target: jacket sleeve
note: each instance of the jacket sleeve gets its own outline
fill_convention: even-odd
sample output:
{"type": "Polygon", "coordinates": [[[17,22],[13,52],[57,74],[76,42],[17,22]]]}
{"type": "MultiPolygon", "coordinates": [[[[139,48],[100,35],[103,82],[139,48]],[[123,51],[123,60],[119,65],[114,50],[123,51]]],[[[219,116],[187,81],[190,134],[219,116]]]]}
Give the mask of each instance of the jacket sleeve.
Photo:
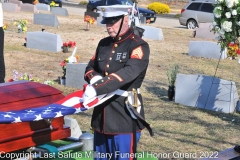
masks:
{"type": "Polygon", "coordinates": [[[144,74],[143,76],[144,78],[145,74],[149,61],[149,57],[150,51],[148,43],[147,44],[145,41],[141,41],[132,47],[130,47],[130,59],[126,62],[125,66],[116,72],[110,74],[106,76],[102,79],[94,83],[93,86],[96,90],[98,96],[99,95],[112,92],[116,90],[133,81],[142,74],[144,74]]]}
{"type": "MultiPolygon", "coordinates": [[[[92,58],[90,60],[86,68],[84,78],[89,84],[90,82],[90,80],[94,77],[98,75],[103,76],[95,70],[96,64],[95,58],[97,57],[98,50],[98,46],[96,50],[96,51],[92,58]]],[[[99,45],[101,42],[100,40],[99,45]]]]}

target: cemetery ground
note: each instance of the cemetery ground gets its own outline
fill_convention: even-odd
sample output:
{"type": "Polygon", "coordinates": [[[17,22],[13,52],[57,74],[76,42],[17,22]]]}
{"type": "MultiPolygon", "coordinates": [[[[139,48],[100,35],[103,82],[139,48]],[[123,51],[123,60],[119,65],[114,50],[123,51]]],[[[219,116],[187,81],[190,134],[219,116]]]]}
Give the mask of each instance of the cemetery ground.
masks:
{"type": "MultiPolygon", "coordinates": [[[[151,52],[149,65],[146,76],[141,88],[145,109],[145,118],[151,125],[155,134],[155,137],[150,137],[146,129],[142,131],[142,135],[138,147],[138,151],[146,151],[158,154],[165,154],[182,153],[180,155],[194,153],[199,156],[214,153],[234,146],[240,143],[240,115],[237,113],[227,114],[199,109],[180,105],[168,100],[167,94],[168,82],[166,72],[173,64],[179,64],[179,73],[188,74],[201,74],[213,76],[217,67],[216,77],[235,82],[240,96],[240,66],[238,59],[234,60],[226,59],[220,61],[219,65],[217,59],[198,58],[188,56],[188,47],[189,41],[198,41],[203,39],[197,38],[192,38],[192,31],[184,28],[173,28],[158,24],[148,24],[162,29],[164,37],[163,41],[144,39],[149,43],[151,52]]],[[[10,25],[5,33],[5,46],[4,50],[6,67],[6,81],[11,78],[13,74],[13,70],[23,73],[32,74],[34,78],[39,78],[41,83],[47,80],[55,80],[62,75],[61,61],[70,56],[73,49],[68,53],[64,53],[60,52],[56,53],[37,50],[24,47],[26,33],[17,33],[17,27],[12,23],[20,19],[25,19],[29,22],[28,27],[28,31],[41,31],[43,27],[46,32],[54,33],[60,35],[63,41],[75,41],[78,47],[76,55],[79,55],[80,59],[79,63],[87,63],[94,53],[97,45],[100,39],[108,35],[104,27],[100,27],[96,25],[92,26],[89,31],[85,31],[86,24],[83,20],[83,15],[71,14],[67,17],[61,16],[57,16],[61,27],[53,27],[37,25],[33,24],[33,13],[21,12],[18,13],[4,12],[4,21],[10,25]]],[[[69,116],[78,119],[81,130],[89,132],[92,109],[83,113],[69,116]]],[[[62,86],[56,83],[52,86],[64,92],[64,96],[79,89],[62,86]]]]}

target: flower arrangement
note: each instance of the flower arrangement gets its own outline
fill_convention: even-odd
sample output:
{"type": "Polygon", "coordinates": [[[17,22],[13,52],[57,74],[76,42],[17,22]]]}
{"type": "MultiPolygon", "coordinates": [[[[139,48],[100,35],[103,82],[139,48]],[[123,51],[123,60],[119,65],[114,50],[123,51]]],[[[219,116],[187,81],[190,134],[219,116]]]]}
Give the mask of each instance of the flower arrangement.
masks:
{"type": "Polygon", "coordinates": [[[55,7],[56,5],[57,4],[53,1],[51,1],[50,6],[51,7],[55,7]]]}
{"type": "Polygon", "coordinates": [[[33,78],[32,74],[30,74],[24,73],[24,74],[17,72],[19,71],[13,70],[13,78],[8,80],[9,82],[23,80],[31,81],[35,82],[39,82],[40,81],[39,78],[33,78]]]}
{"type": "Polygon", "coordinates": [[[3,29],[5,31],[6,31],[9,25],[7,24],[9,23],[4,22],[3,29]]]}
{"type": "Polygon", "coordinates": [[[227,52],[228,56],[233,57],[233,58],[237,56],[238,53],[239,55],[240,52],[238,44],[239,45],[238,43],[234,43],[230,42],[227,47],[228,48],[227,52]]]}
{"type": "Polygon", "coordinates": [[[26,32],[27,30],[27,26],[28,22],[29,21],[20,19],[18,22],[14,22],[14,25],[18,27],[18,30],[19,34],[21,32],[26,32]]]}
{"type": "Polygon", "coordinates": [[[39,3],[39,1],[38,0],[34,0],[33,3],[35,5],[39,3]]]}
{"type": "Polygon", "coordinates": [[[76,42],[70,41],[66,42],[64,42],[63,44],[63,48],[64,47],[72,48],[76,46],[76,42]]]}
{"type": "Polygon", "coordinates": [[[87,14],[84,18],[84,22],[86,22],[90,24],[94,24],[96,20],[95,19],[95,18],[88,15],[87,14]]]}
{"type": "MultiPolygon", "coordinates": [[[[63,71],[63,76],[60,78],[65,79],[66,79],[66,64],[69,63],[69,59],[67,58],[61,62],[60,65],[62,67],[63,71]]],[[[77,64],[79,60],[79,56],[77,54],[75,57],[77,62],[76,62],[77,64]]]]}
{"type": "Polygon", "coordinates": [[[76,42],[70,41],[66,42],[64,42],[62,48],[64,53],[68,52],[68,49],[71,48],[72,48],[76,46],[76,42]]]}
{"type": "MultiPolygon", "coordinates": [[[[232,47],[238,45],[237,40],[240,34],[240,4],[238,0],[216,0],[216,4],[215,4],[213,12],[214,16],[214,21],[213,21],[211,30],[215,33],[219,34],[218,41],[221,45],[221,49],[227,48],[231,50],[232,47]]],[[[234,52],[230,51],[228,56],[235,55],[236,53],[232,54],[234,52]]]]}
{"type": "Polygon", "coordinates": [[[87,14],[84,18],[84,22],[87,22],[86,29],[87,32],[90,28],[90,23],[92,26],[95,22],[96,21],[95,18],[88,15],[87,14]]]}
{"type": "Polygon", "coordinates": [[[174,64],[171,69],[168,70],[167,73],[168,78],[169,86],[174,86],[175,85],[176,77],[177,79],[178,68],[179,68],[177,64],[174,64]]]}

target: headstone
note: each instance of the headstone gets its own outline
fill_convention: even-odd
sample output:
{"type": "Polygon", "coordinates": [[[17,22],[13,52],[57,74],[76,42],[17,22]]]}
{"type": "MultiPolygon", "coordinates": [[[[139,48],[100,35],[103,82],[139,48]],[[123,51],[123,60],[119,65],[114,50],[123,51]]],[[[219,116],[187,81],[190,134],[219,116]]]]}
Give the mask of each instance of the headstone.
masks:
{"type": "Polygon", "coordinates": [[[102,24],[101,22],[103,18],[100,16],[101,17],[97,17],[97,26],[100,26],[105,27],[106,25],[107,24],[102,24]]]}
{"type": "Polygon", "coordinates": [[[142,16],[140,16],[140,23],[142,24],[146,24],[146,17],[142,16]]]}
{"type": "Polygon", "coordinates": [[[28,12],[33,12],[33,13],[37,12],[37,9],[35,5],[26,3],[23,3],[21,6],[21,11],[28,12]]]}
{"type": "Polygon", "coordinates": [[[52,7],[51,9],[51,13],[56,15],[67,16],[69,15],[67,9],[66,8],[56,7],[52,7]]]}
{"type": "Polygon", "coordinates": [[[79,138],[82,134],[82,132],[79,126],[77,121],[75,121],[77,120],[66,116],[64,116],[64,124],[68,127],[70,127],[71,131],[71,137],[74,138],[79,139],[79,138]]]}
{"type": "Polygon", "coordinates": [[[188,55],[192,56],[208,58],[220,59],[224,59],[227,58],[227,49],[223,50],[221,54],[221,49],[220,44],[215,43],[217,42],[203,41],[190,41],[189,44],[189,50],[188,55]]]}
{"type": "Polygon", "coordinates": [[[83,85],[87,83],[84,79],[85,70],[87,65],[87,63],[83,63],[73,64],[67,63],[66,68],[66,86],[71,87],[82,89],[83,87],[83,85]]]}
{"type": "Polygon", "coordinates": [[[202,38],[215,40],[218,38],[215,38],[219,35],[215,34],[213,33],[215,32],[210,32],[210,30],[212,23],[200,23],[199,26],[200,27],[195,29],[196,33],[195,37],[198,38],[202,38]]]}
{"type": "Polygon", "coordinates": [[[8,3],[10,3],[17,4],[20,8],[23,3],[21,2],[23,1],[15,0],[9,0],[8,3]]]}
{"type": "Polygon", "coordinates": [[[63,43],[61,38],[60,35],[50,33],[46,32],[42,32],[40,31],[38,32],[27,32],[27,38],[26,47],[29,48],[37,49],[45,51],[56,52],[58,52],[62,50],[61,48],[63,43]]]}
{"type": "Polygon", "coordinates": [[[41,3],[39,3],[37,4],[36,5],[37,10],[41,11],[39,10],[46,11],[50,11],[50,6],[46,4],[41,3]]]}
{"type": "Polygon", "coordinates": [[[237,103],[239,99],[237,89],[234,81],[229,81],[210,76],[200,75],[192,75],[178,74],[177,76],[176,83],[175,102],[183,105],[205,109],[215,111],[226,113],[231,113],[235,111],[237,103]]]}
{"type": "Polygon", "coordinates": [[[150,26],[138,26],[141,28],[145,29],[144,34],[143,32],[143,37],[141,38],[146,38],[154,40],[164,40],[164,38],[163,33],[161,28],[158,28],[150,26]]]}
{"type": "Polygon", "coordinates": [[[3,11],[15,12],[19,12],[20,11],[20,7],[16,4],[12,3],[2,3],[2,7],[3,11]]]}
{"type": "Polygon", "coordinates": [[[96,18],[100,16],[100,13],[94,12],[85,12],[84,14],[84,18],[87,14],[88,15],[91,17],[94,17],[95,21],[96,20],[98,19],[96,18]]]}
{"type": "Polygon", "coordinates": [[[59,22],[56,16],[57,15],[49,14],[45,14],[37,13],[35,14],[34,15],[34,22],[32,23],[36,24],[48,26],[52,26],[56,27],[54,26],[59,26],[59,22]]]}

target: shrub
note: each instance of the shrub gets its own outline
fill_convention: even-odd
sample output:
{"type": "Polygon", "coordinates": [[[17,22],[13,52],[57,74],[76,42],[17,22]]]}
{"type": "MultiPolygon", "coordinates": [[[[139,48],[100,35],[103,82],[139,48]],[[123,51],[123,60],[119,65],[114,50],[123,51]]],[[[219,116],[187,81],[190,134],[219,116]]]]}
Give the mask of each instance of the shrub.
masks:
{"type": "Polygon", "coordinates": [[[78,4],[81,5],[87,5],[88,3],[88,1],[82,1],[78,4]]]}
{"type": "Polygon", "coordinates": [[[151,10],[158,14],[165,13],[170,13],[170,7],[168,5],[158,2],[152,2],[154,3],[150,3],[147,8],[150,10],[151,10]]]}

